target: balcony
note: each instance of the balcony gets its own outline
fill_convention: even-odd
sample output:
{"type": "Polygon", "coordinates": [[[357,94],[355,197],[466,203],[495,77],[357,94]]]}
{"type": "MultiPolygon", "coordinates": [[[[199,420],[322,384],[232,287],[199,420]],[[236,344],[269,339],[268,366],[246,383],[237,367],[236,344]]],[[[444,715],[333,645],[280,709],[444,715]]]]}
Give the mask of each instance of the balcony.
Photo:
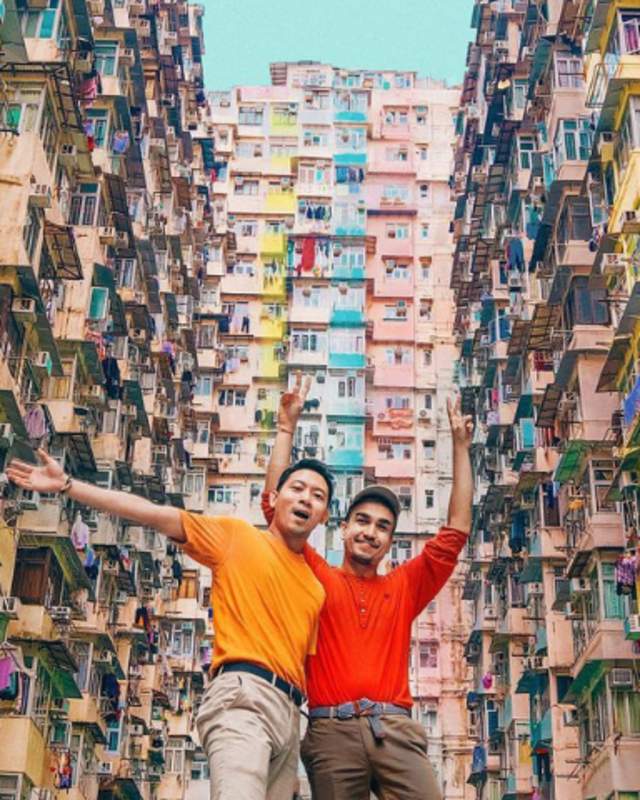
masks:
{"type": "Polygon", "coordinates": [[[269,192],[266,196],[264,207],[265,212],[271,214],[285,214],[294,215],[296,212],[297,204],[296,195],[291,191],[286,192],[269,192]]]}
{"type": "Polygon", "coordinates": [[[415,478],[416,471],[415,458],[404,459],[384,458],[377,457],[374,462],[375,477],[380,479],[397,478],[402,479],[411,478],[415,478]]]}
{"type": "Polygon", "coordinates": [[[284,255],[286,251],[286,236],[282,233],[265,233],[260,239],[260,253],[271,255],[284,255]]]}
{"type": "Polygon", "coordinates": [[[331,275],[332,279],[349,281],[354,280],[365,280],[365,269],[362,267],[349,267],[338,264],[334,266],[331,275]]]}
{"type": "Polygon", "coordinates": [[[404,387],[409,388],[414,385],[414,370],[412,364],[400,365],[376,364],[374,372],[374,386],[379,387],[404,387]]]}
{"type": "Polygon", "coordinates": [[[391,320],[383,319],[374,319],[373,336],[374,341],[391,341],[414,342],[414,330],[412,314],[408,314],[408,318],[391,320]]]}
{"type": "MultiPolygon", "coordinates": [[[[328,364],[330,368],[349,369],[363,369],[366,365],[366,355],[359,353],[339,353],[331,351],[329,355],[328,360],[328,364]]],[[[323,363],[321,360],[316,363],[323,363]]]]}
{"type": "Polygon", "coordinates": [[[339,398],[335,389],[330,394],[331,399],[330,410],[331,416],[343,417],[348,416],[356,417],[360,418],[365,416],[365,403],[363,398],[339,398]]]}
{"type": "Polygon", "coordinates": [[[362,327],[365,323],[365,317],[364,310],[360,308],[341,308],[334,305],[330,317],[330,325],[338,327],[362,327]]]}
{"type": "Polygon", "coordinates": [[[3,744],[0,750],[0,773],[24,773],[35,786],[49,785],[49,760],[42,734],[31,718],[24,716],[3,716],[0,721],[0,728],[3,744]]]}
{"type": "Polygon", "coordinates": [[[364,468],[364,454],[362,450],[357,450],[341,449],[329,447],[327,458],[328,467],[336,469],[355,470],[364,468]]]}

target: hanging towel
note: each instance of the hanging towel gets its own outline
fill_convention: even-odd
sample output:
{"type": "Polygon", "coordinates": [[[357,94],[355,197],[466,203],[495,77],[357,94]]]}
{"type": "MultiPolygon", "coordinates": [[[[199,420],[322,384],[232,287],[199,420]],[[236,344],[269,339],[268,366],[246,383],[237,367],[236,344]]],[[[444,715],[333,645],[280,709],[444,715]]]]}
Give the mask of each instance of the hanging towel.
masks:
{"type": "Polygon", "coordinates": [[[84,551],[89,543],[89,529],[82,519],[79,513],[78,513],[71,530],[71,539],[74,546],[77,551],[84,551]]]}
{"type": "Polygon", "coordinates": [[[303,247],[301,263],[301,269],[306,272],[313,269],[315,256],[315,246],[313,238],[305,238],[303,242],[303,247]]]}

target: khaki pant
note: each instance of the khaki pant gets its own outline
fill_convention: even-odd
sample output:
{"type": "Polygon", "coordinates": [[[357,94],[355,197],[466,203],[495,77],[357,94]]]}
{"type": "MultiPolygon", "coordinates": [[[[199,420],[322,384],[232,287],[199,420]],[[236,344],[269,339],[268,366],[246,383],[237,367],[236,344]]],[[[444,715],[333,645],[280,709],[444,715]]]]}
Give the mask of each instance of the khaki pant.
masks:
{"type": "Polygon", "coordinates": [[[197,725],[202,747],[208,757],[210,769],[210,800],[291,800],[296,784],[299,750],[300,711],[285,694],[261,678],[247,673],[222,673],[214,679],[206,691],[197,720],[197,725]]]}
{"type": "Polygon", "coordinates": [[[386,736],[382,742],[377,743],[372,734],[369,723],[365,717],[344,720],[328,719],[311,720],[302,744],[301,755],[309,777],[314,800],[369,800],[371,788],[380,800],[440,800],[440,792],[433,769],[427,757],[427,737],[423,727],[409,718],[401,715],[381,716],[386,736]]]}

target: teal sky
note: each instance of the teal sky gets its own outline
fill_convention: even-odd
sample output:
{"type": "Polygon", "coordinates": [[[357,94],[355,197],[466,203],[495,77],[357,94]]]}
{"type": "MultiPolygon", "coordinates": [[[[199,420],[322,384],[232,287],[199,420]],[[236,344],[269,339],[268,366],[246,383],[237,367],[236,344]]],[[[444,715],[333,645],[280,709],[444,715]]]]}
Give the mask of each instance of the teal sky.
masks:
{"type": "Polygon", "coordinates": [[[446,79],[450,84],[459,83],[463,76],[467,43],[471,34],[470,23],[473,0],[305,0],[205,0],[205,79],[208,90],[225,90],[237,85],[262,85],[270,83],[269,64],[273,61],[315,60],[346,68],[414,70],[423,76],[446,79]]]}

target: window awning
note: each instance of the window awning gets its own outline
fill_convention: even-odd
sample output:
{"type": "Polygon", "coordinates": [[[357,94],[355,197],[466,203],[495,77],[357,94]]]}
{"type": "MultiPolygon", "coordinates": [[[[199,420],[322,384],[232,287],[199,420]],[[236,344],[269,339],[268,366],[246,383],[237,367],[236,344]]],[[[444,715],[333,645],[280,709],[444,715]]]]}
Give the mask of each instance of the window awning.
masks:
{"type": "Polygon", "coordinates": [[[73,227],[68,225],[59,225],[45,219],[44,228],[44,237],[50,265],[55,274],[55,278],[66,280],[81,280],[83,277],[82,264],[77,250],[73,227]]]}
{"type": "Polygon", "coordinates": [[[176,193],[177,205],[191,211],[192,200],[191,202],[191,185],[188,178],[180,176],[173,178],[176,193]]]}
{"type": "Polygon", "coordinates": [[[548,472],[529,470],[521,473],[519,476],[518,482],[515,487],[514,494],[516,497],[525,493],[531,492],[534,489],[548,476],[548,472]]]}
{"type": "Polygon", "coordinates": [[[531,322],[528,320],[516,319],[512,327],[507,353],[508,357],[515,356],[521,356],[526,350],[531,322]]]}
{"type": "Polygon", "coordinates": [[[28,435],[21,415],[20,410],[12,390],[10,389],[0,389],[0,422],[11,424],[14,432],[19,438],[27,439],[28,435]]]}
{"type": "Polygon", "coordinates": [[[605,28],[608,15],[611,8],[610,0],[597,0],[592,4],[591,15],[591,24],[588,30],[588,34],[585,45],[585,52],[589,53],[599,49],[600,39],[605,28]]]}
{"type": "Polygon", "coordinates": [[[546,303],[540,303],[535,306],[533,315],[530,326],[529,338],[527,348],[530,351],[547,351],[551,349],[551,333],[556,326],[560,316],[560,307],[547,305],[546,303]]]}
{"type": "Polygon", "coordinates": [[[520,584],[531,583],[539,583],[542,579],[542,560],[538,558],[533,558],[529,556],[526,561],[521,572],[519,573],[518,580],[520,584]]]}
{"type": "Polygon", "coordinates": [[[604,675],[606,670],[606,666],[605,662],[601,660],[592,659],[585,662],[580,670],[574,678],[568,689],[563,701],[567,703],[575,703],[594,686],[597,684],[604,675]]]}
{"type": "Polygon", "coordinates": [[[144,437],[151,437],[151,432],[149,422],[144,402],[142,391],[139,382],[134,380],[125,380],[123,386],[123,394],[124,402],[128,404],[134,404],[137,410],[136,423],[142,428],[144,437]]]}
{"type": "Polygon", "coordinates": [[[591,448],[591,444],[583,440],[578,439],[569,441],[566,448],[559,461],[554,474],[554,481],[561,484],[566,483],[571,480],[578,478],[584,463],[584,459],[591,448]]]}
{"type": "Polygon", "coordinates": [[[563,389],[554,384],[550,384],[546,387],[536,420],[536,426],[542,428],[553,428],[555,424],[555,420],[560,400],[563,394],[563,389]]]}
{"type": "Polygon", "coordinates": [[[147,488],[147,495],[151,501],[160,504],[164,504],[166,496],[164,486],[161,480],[155,475],[149,475],[145,476],[147,488]]]}
{"type": "Polygon", "coordinates": [[[81,340],[61,339],[58,344],[62,357],[71,356],[77,354],[86,375],[91,378],[95,384],[102,384],[105,379],[96,345],[94,341],[81,340]]]}
{"type": "Polygon", "coordinates": [[[131,225],[128,207],[126,189],[124,181],[119,175],[109,173],[105,173],[104,177],[108,200],[114,227],[119,231],[131,234],[131,225]]]}
{"type": "Polygon", "coordinates": [[[61,533],[40,533],[35,531],[21,530],[20,545],[26,547],[49,547],[57,560],[67,582],[73,591],[77,589],[87,589],[91,600],[95,599],[93,587],[86,573],[82,562],[69,536],[61,533]]]}
{"type": "Polygon", "coordinates": [[[123,305],[121,298],[117,291],[115,281],[115,277],[112,269],[102,264],[94,263],[94,269],[92,281],[93,286],[106,288],[109,290],[110,306],[110,315],[112,322],[112,327],[111,332],[115,335],[126,335],[127,331],[123,305]]]}
{"type": "Polygon", "coordinates": [[[52,375],[60,378],[63,374],[57,344],[49,321],[36,277],[31,266],[18,266],[17,272],[23,295],[34,299],[36,308],[36,320],[34,325],[40,349],[49,353],[52,364],[52,375]]]}
{"type": "Polygon", "coordinates": [[[143,800],[137,784],[133,778],[125,777],[115,777],[100,781],[100,786],[98,794],[98,800],[143,800]]]}
{"type": "Polygon", "coordinates": [[[533,394],[522,394],[518,402],[514,419],[514,423],[518,422],[521,419],[530,419],[534,417],[533,394]]]}
{"type": "Polygon", "coordinates": [[[97,471],[97,468],[89,437],[86,432],[63,432],[55,434],[64,439],[65,445],[69,448],[71,457],[76,468],[74,472],[77,477],[88,477],[97,471]]]}
{"type": "Polygon", "coordinates": [[[629,333],[624,335],[615,337],[612,344],[601,372],[597,388],[597,392],[611,392],[616,391],[618,375],[625,364],[627,355],[632,341],[632,337],[629,333]]]}
{"type": "Polygon", "coordinates": [[[179,323],[176,298],[173,293],[168,292],[166,293],[162,293],[162,297],[164,298],[168,321],[172,327],[177,327],[179,323]]]}

